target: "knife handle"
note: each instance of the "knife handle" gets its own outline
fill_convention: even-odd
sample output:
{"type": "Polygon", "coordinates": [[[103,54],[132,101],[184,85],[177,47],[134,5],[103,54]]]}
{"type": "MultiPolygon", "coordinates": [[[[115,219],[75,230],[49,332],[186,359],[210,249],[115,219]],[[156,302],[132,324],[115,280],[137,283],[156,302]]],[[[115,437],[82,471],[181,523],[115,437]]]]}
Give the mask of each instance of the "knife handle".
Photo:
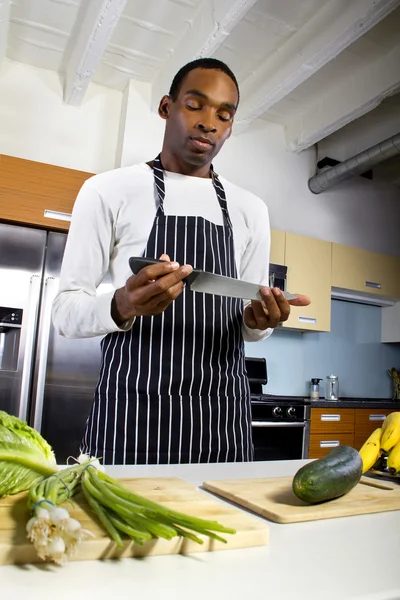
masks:
{"type": "MultiPolygon", "coordinates": [[[[145,257],[131,257],[129,260],[129,265],[133,273],[136,274],[144,267],[165,262],[167,262],[162,260],[145,257]]],[[[198,276],[200,272],[199,270],[193,269],[192,273],[191,273],[186,277],[182,280],[191,285],[198,276]]]]}

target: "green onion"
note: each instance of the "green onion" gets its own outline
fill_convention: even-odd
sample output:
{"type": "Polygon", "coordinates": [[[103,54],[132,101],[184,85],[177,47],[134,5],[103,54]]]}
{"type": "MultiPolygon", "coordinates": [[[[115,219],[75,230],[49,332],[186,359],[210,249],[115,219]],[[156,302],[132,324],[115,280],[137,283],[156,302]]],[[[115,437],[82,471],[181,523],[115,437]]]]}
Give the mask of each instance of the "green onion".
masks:
{"type": "Polygon", "coordinates": [[[225,539],[215,533],[234,534],[236,530],[222,526],[217,522],[190,516],[167,508],[144,497],[132,492],[114,479],[90,465],[82,474],[81,485],[88,502],[111,537],[116,541],[115,534],[116,529],[135,541],[135,538],[148,539],[152,537],[160,537],[168,539],[178,536],[184,537],[200,544],[204,543],[195,533],[226,543],[225,539]],[[147,537],[143,538],[144,533],[147,537]]]}

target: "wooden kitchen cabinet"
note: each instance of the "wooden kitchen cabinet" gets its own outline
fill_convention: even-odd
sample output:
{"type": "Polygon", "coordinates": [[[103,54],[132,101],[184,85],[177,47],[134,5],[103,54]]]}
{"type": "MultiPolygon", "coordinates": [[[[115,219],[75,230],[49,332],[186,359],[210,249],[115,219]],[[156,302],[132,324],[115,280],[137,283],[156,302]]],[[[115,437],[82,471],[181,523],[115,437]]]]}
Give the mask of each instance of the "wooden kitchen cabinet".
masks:
{"type": "Polygon", "coordinates": [[[381,427],[384,420],[388,414],[395,411],[395,409],[369,408],[311,408],[311,414],[310,429],[309,458],[320,458],[327,455],[331,449],[340,445],[348,445],[359,450],[369,436],[376,428],[381,427]]]}
{"type": "Polygon", "coordinates": [[[285,264],[288,268],[287,277],[287,290],[292,293],[300,293],[310,296],[311,304],[306,307],[292,307],[289,319],[283,324],[283,328],[320,331],[330,331],[331,303],[331,243],[324,241],[287,232],[285,246],[285,264]]]}
{"type": "Polygon", "coordinates": [[[358,409],[343,408],[311,408],[310,436],[309,451],[309,458],[320,458],[328,454],[332,448],[342,445],[354,446],[354,434],[355,412],[358,409]]]}
{"type": "Polygon", "coordinates": [[[386,255],[349,246],[333,243],[332,246],[332,286],[336,288],[367,293],[370,295],[383,296],[390,298],[400,298],[400,258],[394,256],[386,255]]]}
{"type": "Polygon", "coordinates": [[[373,431],[381,426],[387,415],[395,411],[392,409],[370,409],[368,408],[364,409],[360,408],[355,410],[355,433],[354,448],[359,450],[364,443],[373,431]]]}
{"type": "Polygon", "coordinates": [[[62,230],[69,230],[68,221],[44,217],[44,211],[48,210],[71,214],[76,197],[81,186],[93,174],[84,172],[4,155],[0,155],[0,216],[1,220],[62,230]]]}
{"type": "Polygon", "coordinates": [[[333,448],[344,445],[352,447],[354,446],[354,433],[333,433],[329,437],[325,434],[316,434],[310,437],[309,454],[309,458],[322,458],[328,454],[333,448]]]}
{"type": "Polygon", "coordinates": [[[270,259],[270,263],[281,265],[285,265],[285,250],[286,232],[281,230],[277,230],[271,229],[271,238],[270,259]]]}

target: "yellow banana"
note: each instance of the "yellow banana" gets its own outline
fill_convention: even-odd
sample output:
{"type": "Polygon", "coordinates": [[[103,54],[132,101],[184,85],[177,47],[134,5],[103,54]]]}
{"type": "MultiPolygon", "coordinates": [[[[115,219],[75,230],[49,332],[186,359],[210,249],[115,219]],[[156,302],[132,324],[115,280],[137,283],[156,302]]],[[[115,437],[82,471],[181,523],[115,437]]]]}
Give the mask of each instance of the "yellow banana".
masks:
{"type": "Polygon", "coordinates": [[[381,450],[384,452],[389,452],[400,440],[400,412],[393,412],[387,416],[382,426],[383,432],[381,440],[381,450]]]}
{"type": "Polygon", "coordinates": [[[391,473],[395,474],[399,474],[400,472],[400,440],[391,450],[387,459],[387,465],[391,473]]]}
{"type": "Polygon", "coordinates": [[[359,451],[363,464],[362,474],[371,469],[378,459],[380,455],[381,449],[381,439],[383,431],[383,428],[378,428],[371,434],[362,447],[359,451]]]}

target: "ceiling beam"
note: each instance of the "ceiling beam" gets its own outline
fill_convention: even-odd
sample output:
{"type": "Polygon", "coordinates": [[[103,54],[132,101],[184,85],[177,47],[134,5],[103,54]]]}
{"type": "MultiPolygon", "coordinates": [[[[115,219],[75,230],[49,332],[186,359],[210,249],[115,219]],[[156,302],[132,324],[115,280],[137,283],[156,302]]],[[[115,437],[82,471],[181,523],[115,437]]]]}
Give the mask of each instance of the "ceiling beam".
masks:
{"type": "Polygon", "coordinates": [[[334,87],[328,87],[324,95],[320,97],[307,107],[307,111],[293,117],[286,125],[286,136],[288,149],[299,152],[307,148],[375,108],[387,97],[400,92],[400,46],[396,46],[386,55],[360,70],[351,77],[347,78],[334,87]]]}
{"type": "Polygon", "coordinates": [[[238,133],[288,95],[351,44],[363,35],[400,5],[400,0],[335,0],[335,2],[328,2],[298,31],[251,75],[241,84],[241,94],[244,100],[239,108],[234,133],[238,133]]]}
{"type": "Polygon", "coordinates": [[[258,0],[205,0],[200,6],[196,14],[176,46],[172,51],[170,56],[157,78],[153,83],[152,102],[152,109],[156,109],[162,96],[168,93],[173,78],[178,70],[189,61],[202,57],[211,57],[222,44],[237,25],[255,4],[258,0]]]}
{"type": "Polygon", "coordinates": [[[10,0],[0,0],[0,65],[5,57],[7,50],[7,40],[9,24],[10,10],[10,0]]]}
{"type": "Polygon", "coordinates": [[[107,47],[108,43],[121,15],[127,0],[86,0],[81,6],[82,11],[79,15],[76,24],[76,35],[72,35],[64,57],[62,69],[64,73],[64,101],[68,104],[78,106],[82,103],[86,90],[107,47]]]}

